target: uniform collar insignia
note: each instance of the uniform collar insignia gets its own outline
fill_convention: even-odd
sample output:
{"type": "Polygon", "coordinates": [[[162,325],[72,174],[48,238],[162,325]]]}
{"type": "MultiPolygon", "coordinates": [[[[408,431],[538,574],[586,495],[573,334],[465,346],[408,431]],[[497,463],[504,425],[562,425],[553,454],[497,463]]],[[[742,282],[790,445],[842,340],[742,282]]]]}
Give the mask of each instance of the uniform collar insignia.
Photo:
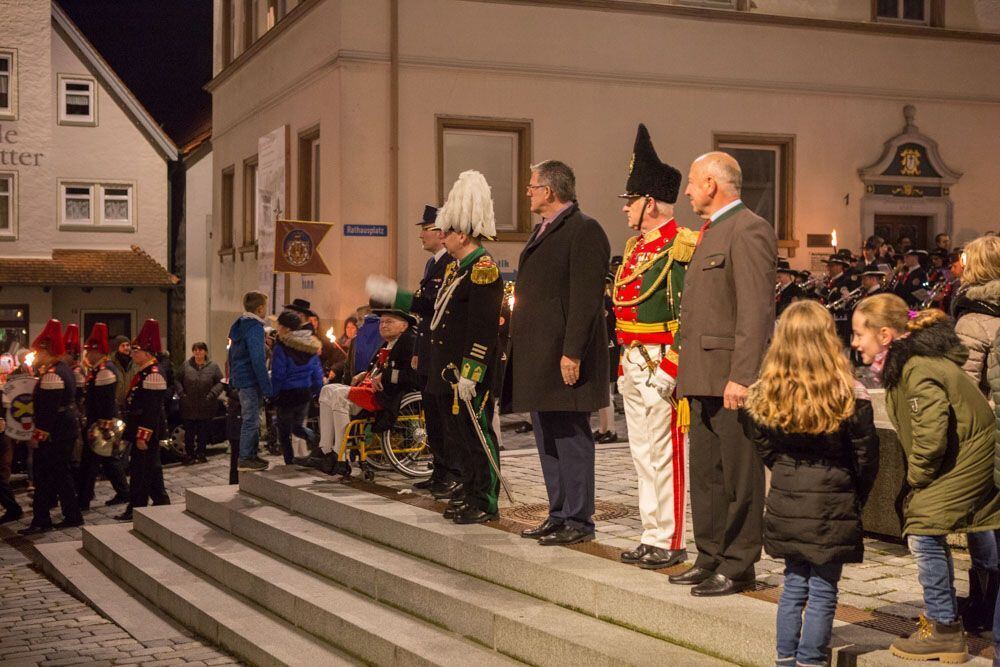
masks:
{"type": "Polygon", "coordinates": [[[657,240],[662,236],[668,241],[672,240],[676,233],[677,223],[672,217],[670,220],[662,224],[656,228],[647,232],[642,235],[642,239],[643,243],[650,243],[657,240]]]}

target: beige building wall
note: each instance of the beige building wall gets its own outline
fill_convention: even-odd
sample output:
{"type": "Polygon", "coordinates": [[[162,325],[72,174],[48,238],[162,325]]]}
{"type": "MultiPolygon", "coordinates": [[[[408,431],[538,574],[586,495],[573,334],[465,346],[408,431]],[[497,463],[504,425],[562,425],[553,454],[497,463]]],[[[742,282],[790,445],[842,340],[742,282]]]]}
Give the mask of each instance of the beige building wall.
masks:
{"type": "MultiPolygon", "coordinates": [[[[387,238],[344,238],[342,224],[390,224],[389,0],[324,0],[217,81],[213,89],[216,136],[216,185],[222,169],[254,151],[257,137],[285,123],[290,127],[289,201],[297,201],[297,133],[319,122],[323,144],[322,217],[338,225],[321,248],[334,274],[303,291],[299,277],[291,279],[292,295],[310,299],[325,317],[340,320],[365,300],[364,276],[372,272],[397,273],[403,283],[415,285],[426,259],[412,224],[437,194],[436,115],[528,120],[532,123],[532,159],[561,158],[576,169],[581,207],[603,223],[617,255],[628,235],[619,198],[638,121],[648,124],[660,156],[686,173],[690,161],[713,147],[713,132],[795,135],[793,222],[799,245],[791,265],[807,267],[811,253],[829,252],[828,248],[806,249],[806,235],[838,231],[841,247],[857,248],[862,244],[860,202],[865,190],[857,171],[878,159],[885,141],[903,130],[903,105],[914,104],[918,128],[938,141],[944,161],[964,175],[950,191],[955,210],[953,236],[959,243],[1000,225],[989,212],[1000,206],[1000,190],[992,186],[1000,177],[1000,43],[688,18],[656,13],[601,11],[516,3],[433,0],[399,3],[399,156],[397,264],[390,267],[387,238]]],[[[214,263],[213,302],[220,327],[239,311],[238,296],[254,286],[253,255],[214,263]]],[[[870,2],[823,3],[832,11],[818,18],[869,20],[870,2]]],[[[490,243],[491,251],[514,270],[522,243],[490,243]]],[[[761,2],[775,13],[814,16],[797,2],[761,2]]],[[[699,226],[682,194],[675,213],[682,225],[699,226]]],[[[240,169],[236,167],[236,227],[241,219],[240,169]]],[[[981,6],[961,0],[970,22],[981,6]]]]}
{"type": "Polygon", "coordinates": [[[209,337],[210,287],[210,276],[213,254],[209,241],[212,217],[213,155],[210,151],[185,166],[185,273],[184,278],[185,300],[185,329],[184,348],[188,351],[194,342],[207,341],[209,337]]]}

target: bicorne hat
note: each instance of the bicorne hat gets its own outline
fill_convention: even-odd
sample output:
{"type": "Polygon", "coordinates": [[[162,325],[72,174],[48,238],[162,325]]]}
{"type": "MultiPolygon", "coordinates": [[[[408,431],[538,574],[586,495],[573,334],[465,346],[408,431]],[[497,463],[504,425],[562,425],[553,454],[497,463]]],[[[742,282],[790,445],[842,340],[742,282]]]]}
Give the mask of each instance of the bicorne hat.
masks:
{"type": "Polygon", "coordinates": [[[662,202],[672,204],[676,202],[681,181],[681,171],[661,161],[656,153],[645,125],[640,122],[638,129],[630,162],[628,179],[626,185],[625,193],[618,196],[622,198],[649,197],[662,202]]]}

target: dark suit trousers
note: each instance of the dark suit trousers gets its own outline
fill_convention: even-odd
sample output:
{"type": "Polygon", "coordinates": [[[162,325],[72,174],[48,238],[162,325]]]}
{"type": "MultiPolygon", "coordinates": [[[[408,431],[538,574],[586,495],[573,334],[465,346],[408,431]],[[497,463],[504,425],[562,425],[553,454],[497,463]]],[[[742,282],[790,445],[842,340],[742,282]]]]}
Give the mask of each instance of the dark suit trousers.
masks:
{"type": "Polygon", "coordinates": [[[689,455],[691,504],[694,536],[698,552],[695,565],[735,579],[752,577],[754,564],[761,556],[764,500],[764,467],[752,444],[745,435],[740,422],[742,412],[724,409],[722,397],[691,397],[691,439],[689,455]]]}
{"type": "Polygon", "coordinates": [[[72,522],[80,521],[82,517],[78,502],[70,465],[74,441],[49,440],[40,443],[34,454],[34,469],[36,490],[33,499],[33,516],[31,524],[35,526],[51,526],[50,509],[56,505],[57,499],[61,506],[63,519],[72,522]]]}
{"type": "Polygon", "coordinates": [[[165,505],[170,504],[164,485],[158,441],[152,439],[146,450],[141,450],[134,445],[131,449],[131,455],[129,468],[130,476],[130,503],[132,507],[145,507],[151,499],[153,505],[165,505]]]}
{"type": "Polygon", "coordinates": [[[549,503],[549,518],[575,529],[593,531],[594,498],[595,492],[595,446],[590,424],[590,412],[532,412],[532,421],[549,503]]]}
{"type": "Polygon", "coordinates": [[[424,390],[421,395],[428,441],[432,456],[432,481],[437,482],[445,482],[458,481],[462,479],[462,472],[459,462],[459,456],[456,452],[454,446],[450,448],[445,435],[445,429],[443,421],[447,415],[442,411],[447,410],[450,416],[452,396],[438,395],[432,392],[424,390]]]}

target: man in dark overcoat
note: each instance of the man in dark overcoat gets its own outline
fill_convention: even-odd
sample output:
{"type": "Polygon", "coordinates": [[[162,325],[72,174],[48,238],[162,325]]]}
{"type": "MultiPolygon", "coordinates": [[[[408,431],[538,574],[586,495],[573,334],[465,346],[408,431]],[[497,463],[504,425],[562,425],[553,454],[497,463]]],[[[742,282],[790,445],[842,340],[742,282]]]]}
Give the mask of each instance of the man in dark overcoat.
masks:
{"type": "Polygon", "coordinates": [[[740,427],[748,388],[757,378],[774,323],[775,303],[774,296],[777,243],[773,226],[747,208],[740,199],[742,173],[736,160],[726,153],[716,152],[699,157],[691,167],[686,191],[695,212],[705,221],[686,278],[680,315],[678,395],[691,399],[690,491],[694,536],[698,553],[694,567],[682,574],[670,576],[671,583],[692,585],[693,596],[725,595],[751,588],[754,582],[754,564],[761,554],[764,489],[764,466],[740,427]]]}
{"type": "Polygon", "coordinates": [[[511,337],[503,389],[504,412],[530,412],[549,500],[549,516],[543,523],[522,533],[525,538],[537,538],[542,545],[570,544],[594,539],[594,441],[589,421],[591,413],[609,405],[607,337],[604,309],[604,281],[610,261],[610,243],[599,223],[582,212],[576,202],[575,177],[569,166],[555,160],[533,166],[528,188],[532,212],[541,217],[520,256],[514,295],[516,306],[511,318],[511,337]]]}

